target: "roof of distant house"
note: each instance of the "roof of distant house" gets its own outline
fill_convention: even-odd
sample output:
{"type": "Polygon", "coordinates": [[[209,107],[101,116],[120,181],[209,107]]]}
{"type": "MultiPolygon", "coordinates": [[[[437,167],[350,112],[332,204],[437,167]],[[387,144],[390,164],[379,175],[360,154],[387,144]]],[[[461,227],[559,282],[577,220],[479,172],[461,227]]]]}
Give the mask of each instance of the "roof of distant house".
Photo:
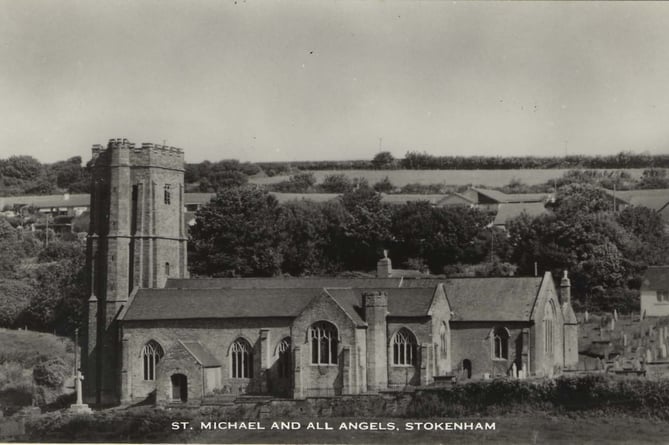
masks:
{"type": "Polygon", "coordinates": [[[519,216],[524,213],[533,218],[547,212],[543,202],[530,202],[526,203],[500,203],[494,221],[494,225],[506,225],[509,220],[519,216]]]}
{"type": "Polygon", "coordinates": [[[613,197],[614,196],[619,200],[624,202],[630,205],[647,207],[657,211],[660,211],[667,207],[669,203],[669,189],[632,190],[615,191],[602,188],[603,191],[613,197]]]}
{"type": "Polygon", "coordinates": [[[30,206],[38,208],[53,208],[76,207],[88,207],[90,204],[90,194],[60,194],[58,195],[32,195],[20,196],[0,197],[0,210],[6,207],[23,206],[30,206]]]}
{"type": "Polygon", "coordinates": [[[665,265],[663,266],[649,266],[645,273],[642,280],[641,290],[669,290],[669,265],[665,265]]]}
{"type": "Polygon", "coordinates": [[[473,187],[473,190],[499,203],[519,203],[542,202],[548,199],[552,196],[550,193],[522,193],[508,194],[500,191],[473,187]]]}

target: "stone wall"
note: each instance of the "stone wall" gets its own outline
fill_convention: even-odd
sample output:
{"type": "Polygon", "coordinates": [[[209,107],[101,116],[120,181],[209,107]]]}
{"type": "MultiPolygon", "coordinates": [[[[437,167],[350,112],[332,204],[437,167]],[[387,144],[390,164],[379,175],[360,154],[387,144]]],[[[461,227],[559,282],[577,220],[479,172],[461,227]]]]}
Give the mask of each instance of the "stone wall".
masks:
{"type": "Polygon", "coordinates": [[[178,340],[187,341],[198,341],[218,359],[221,365],[221,378],[216,387],[232,394],[238,394],[247,392],[259,392],[262,387],[267,387],[266,382],[261,382],[261,349],[259,345],[261,329],[268,329],[268,339],[270,350],[270,368],[278,358],[275,350],[282,339],[291,335],[290,319],[271,319],[192,320],[168,321],[125,322],[123,330],[128,339],[130,362],[128,371],[131,376],[132,386],[132,399],[147,397],[155,388],[155,381],[143,381],[143,364],[141,358],[141,350],[150,339],[158,342],[165,351],[177,344],[178,340]],[[248,341],[253,348],[254,379],[232,379],[230,348],[234,341],[241,337],[248,341]]]}
{"type": "MultiPolygon", "coordinates": [[[[343,381],[343,366],[347,362],[342,355],[345,348],[354,352],[349,358],[348,365],[354,369],[359,366],[358,361],[365,358],[357,355],[358,346],[356,342],[356,326],[349,317],[335,301],[329,295],[323,294],[314,299],[294,321],[291,339],[294,348],[298,348],[295,353],[295,365],[296,369],[294,398],[323,395],[328,396],[341,394],[345,383],[350,384],[343,381]],[[309,336],[309,329],[312,324],[322,320],[327,321],[335,325],[338,331],[339,338],[338,347],[338,364],[326,365],[312,364],[311,347],[309,336]]],[[[357,373],[351,374],[349,369],[346,376],[355,379],[357,373]]],[[[359,387],[359,381],[351,383],[355,387],[359,387]]]]}
{"type": "Polygon", "coordinates": [[[452,355],[453,370],[461,379],[465,376],[459,374],[464,360],[470,360],[472,367],[472,378],[482,378],[483,374],[498,375],[508,375],[514,361],[520,362],[522,354],[523,330],[529,328],[529,323],[497,322],[459,322],[451,324],[452,355]],[[508,359],[493,359],[493,329],[497,327],[505,328],[509,331],[508,352],[508,359]]]}

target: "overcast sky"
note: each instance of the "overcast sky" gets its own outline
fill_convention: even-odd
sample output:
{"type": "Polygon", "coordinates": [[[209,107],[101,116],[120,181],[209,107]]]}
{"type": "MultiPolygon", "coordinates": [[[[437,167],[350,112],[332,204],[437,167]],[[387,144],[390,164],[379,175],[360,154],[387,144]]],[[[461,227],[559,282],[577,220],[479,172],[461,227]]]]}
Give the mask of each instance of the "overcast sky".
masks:
{"type": "Polygon", "coordinates": [[[369,159],[382,147],[400,158],[410,149],[438,155],[564,155],[565,149],[571,154],[613,154],[623,150],[669,153],[669,3],[520,2],[516,3],[292,1],[128,1],[0,0],[0,158],[27,153],[47,163],[77,155],[90,159],[90,145],[123,136],[135,142],[156,142],[185,148],[188,162],[234,158],[247,161],[349,159],[369,159]]]}

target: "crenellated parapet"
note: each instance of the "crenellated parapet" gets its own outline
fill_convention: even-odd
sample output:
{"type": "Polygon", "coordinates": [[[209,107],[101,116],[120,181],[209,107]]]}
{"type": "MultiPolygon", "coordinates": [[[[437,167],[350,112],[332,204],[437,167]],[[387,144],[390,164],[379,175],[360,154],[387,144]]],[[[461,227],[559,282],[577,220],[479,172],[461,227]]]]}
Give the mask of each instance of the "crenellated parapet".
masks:
{"type": "Polygon", "coordinates": [[[184,171],[184,151],[180,148],[160,144],[148,143],[144,143],[137,145],[123,138],[117,138],[115,139],[110,139],[106,147],[100,144],[96,144],[92,146],[93,167],[103,166],[107,167],[112,166],[121,166],[128,165],[134,168],[146,168],[150,167],[161,168],[180,171],[184,171]]]}

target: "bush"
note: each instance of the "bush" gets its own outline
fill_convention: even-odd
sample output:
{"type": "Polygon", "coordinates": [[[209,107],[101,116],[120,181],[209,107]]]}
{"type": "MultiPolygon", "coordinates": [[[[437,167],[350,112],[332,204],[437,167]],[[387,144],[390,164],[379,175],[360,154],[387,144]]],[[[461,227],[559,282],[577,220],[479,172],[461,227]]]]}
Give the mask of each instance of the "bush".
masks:
{"type": "Polygon", "coordinates": [[[36,290],[31,286],[21,281],[15,280],[0,280],[0,327],[13,327],[17,322],[22,313],[27,309],[36,290]]]}
{"type": "Polygon", "coordinates": [[[61,358],[54,358],[41,363],[34,367],[33,372],[33,378],[36,384],[50,388],[59,388],[63,385],[66,376],[70,370],[69,368],[61,358]]]}

